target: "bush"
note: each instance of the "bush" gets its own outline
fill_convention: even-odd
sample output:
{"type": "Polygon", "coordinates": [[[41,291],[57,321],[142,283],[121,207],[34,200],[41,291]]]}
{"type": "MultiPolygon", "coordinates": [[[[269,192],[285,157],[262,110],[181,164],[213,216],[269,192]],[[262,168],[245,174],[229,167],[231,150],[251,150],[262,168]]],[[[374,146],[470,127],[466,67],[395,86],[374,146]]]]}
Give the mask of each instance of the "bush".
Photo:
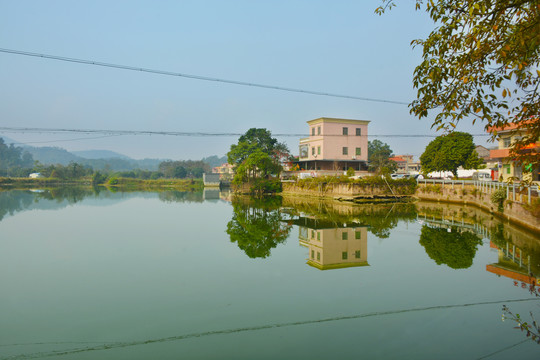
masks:
{"type": "Polygon", "coordinates": [[[108,183],[111,185],[118,185],[119,181],[118,178],[114,177],[110,178],[108,183]]]}
{"type": "Polygon", "coordinates": [[[250,192],[254,195],[261,196],[264,194],[281,192],[281,182],[278,180],[267,179],[261,178],[257,178],[250,184],[250,192]]]}
{"type": "Polygon", "coordinates": [[[92,183],[93,185],[97,185],[105,183],[107,176],[104,174],[103,174],[98,171],[96,171],[93,176],[92,179],[92,183]]]}
{"type": "Polygon", "coordinates": [[[504,202],[506,198],[506,188],[500,188],[493,192],[491,196],[491,201],[493,204],[498,206],[498,211],[502,212],[504,209],[504,202]]]}

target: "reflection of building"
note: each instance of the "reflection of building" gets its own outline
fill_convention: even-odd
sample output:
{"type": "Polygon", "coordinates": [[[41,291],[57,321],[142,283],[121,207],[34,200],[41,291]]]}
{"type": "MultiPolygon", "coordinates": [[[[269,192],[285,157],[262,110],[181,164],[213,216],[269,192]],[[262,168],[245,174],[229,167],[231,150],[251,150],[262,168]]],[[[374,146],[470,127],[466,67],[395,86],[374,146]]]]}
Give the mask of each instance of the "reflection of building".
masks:
{"type": "Polygon", "coordinates": [[[514,286],[520,286],[524,288],[532,284],[540,286],[540,278],[536,277],[531,270],[530,256],[525,254],[518,248],[514,245],[510,245],[506,242],[506,247],[500,248],[491,242],[490,241],[490,246],[498,250],[498,263],[486,265],[486,271],[502,276],[510,278],[514,280],[514,286]]]}
{"type": "Polygon", "coordinates": [[[324,118],[315,119],[307,122],[310,129],[310,136],[300,140],[299,159],[296,163],[301,169],[310,170],[346,170],[350,167],[356,170],[363,170],[367,169],[367,134],[369,121],[329,118],[324,118]]]}
{"type": "Polygon", "coordinates": [[[334,269],[361,266],[368,266],[367,257],[367,226],[363,226],[355,223],[342,224],[305,217],[301,217],[293,222],[299,227],[299,238],[300,244],[308,248],[308,259],[307,264],[321,270],[334,269]]]}

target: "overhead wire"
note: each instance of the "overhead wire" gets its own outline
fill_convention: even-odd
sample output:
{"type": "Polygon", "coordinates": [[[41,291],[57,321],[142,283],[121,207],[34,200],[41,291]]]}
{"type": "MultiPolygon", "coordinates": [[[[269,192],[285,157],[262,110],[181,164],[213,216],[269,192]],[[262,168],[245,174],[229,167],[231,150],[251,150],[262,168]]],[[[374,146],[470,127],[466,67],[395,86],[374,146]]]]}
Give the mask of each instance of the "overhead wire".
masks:
{"type": "Polygon", "coordinates": [[[99,61],[66,57],[48,54],[31,52],[4,48],[0,48],[0,52],[10,54],[47,59],[52,60],[104,67],[155,74],[187,78],[197,80],[216,82],[243,86],[247,86],[275,90],[331,97],[342,98],[365,101],[385,103],[401,105],[408,105],[407,102],[398,101],[386,99],[371,98],[344,94],[339,94],[281,86],[227,79],[198,75],[155,69],[103,62],[99,61]]]}
{"type": "MultiPolygon", "coordinates": [[[[226,137],[241,136],[245,133],[225,132],[208,132],[186,131],[162,131],[140,130],[123,130],[101,129],[83,129],[61,128],[45,128],[23,127],[0,127],[0,133],[4,132],[23,133],[70,133],[93,134],[107,134],[107,136],[134,135],[152,135],[175,136],[211,137],[226,137]]],[[[440,135],[428,134],[369,134],[358,136],[377,138],[381,137],[400,138],[434,138],[440,135]]],[[[300,133],[273,133],[272,136],[277,137],[308,137],[310,134],[300,133]]],[[[472,136],[485,137],[492,135],[484,132],[479,134],[471,134],[472,136]]],[[[323,137],[334,136],[344,136],[339,134],[334,135],[318,135],[323,137]]]]}

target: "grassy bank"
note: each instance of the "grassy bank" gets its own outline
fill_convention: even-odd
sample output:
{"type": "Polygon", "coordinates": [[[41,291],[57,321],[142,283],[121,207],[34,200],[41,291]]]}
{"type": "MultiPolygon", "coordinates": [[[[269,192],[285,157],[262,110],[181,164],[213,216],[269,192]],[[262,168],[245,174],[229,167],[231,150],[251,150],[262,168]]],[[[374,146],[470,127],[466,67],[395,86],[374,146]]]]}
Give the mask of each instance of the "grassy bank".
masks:
{"type": "MultiPolygon", "coordinates": [[[[128,178],[114,178],[114,181],[110,181],[99,185],[120,190],[147,190],[172,189],[182,191],[193,191],[202,190],[204,186],[202,179],[167,179],[147,180],[128,178]]],[[[43,188],[73,186],[93,186],[91,177],[73,180],[69,180],[54,178],[41,178],[37,179],[25,178],[12,178],[0,177],[0,189],[22,189],[43,188]]]]}
{"type": "Polygon", "coordinates": [[[125,190],[130,190],[139,189],[144,190],[167,189],[172,189],[182,191],[191,191],[202,190],[204,186],[202,179],[167,179],[147,180],[128,178],[115,178],[103,185],[107,187],[125,190]]]}

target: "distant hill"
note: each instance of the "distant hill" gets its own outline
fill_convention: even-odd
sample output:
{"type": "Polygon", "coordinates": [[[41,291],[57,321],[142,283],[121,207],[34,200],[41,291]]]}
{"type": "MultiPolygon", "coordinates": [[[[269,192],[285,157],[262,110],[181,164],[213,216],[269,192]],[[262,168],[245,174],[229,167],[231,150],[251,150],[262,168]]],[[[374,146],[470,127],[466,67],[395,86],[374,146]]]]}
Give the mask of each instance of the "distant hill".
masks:
{"type": "Polygon", "coordinates": [[[85,151],[71,151],[71,153],[79,157],[87,159],[104,159],[115,158],[129,160],[134,160],[129,157],[125,155],[113,151],[107,150],[87,150],[85,151]]]}
{"type": "MultiPolygon", "coordinates": [[[[89,166],[96,170],[128,171],[137,169],[146,170],[157,171],[160,163],[168,159],[148,159],[136,160],[122,154],[113,151],[105,150],[97,150],[75,151],[71,152],[59,147],[35,147],[21,144],[17,141],[0,135],[8,145],[12,143],[30,153],[34,159],[45,165],[57,165],[55,164],[67,165],[71,162],[76,162],[83,165],[89,166]]],[[[202,161],[207,163],[211,167],[215,167],[227,162],[227,156],[219,157],[216,154],[202,159],[202,161]]]]}
{"type": "Polygon", "coordinates": [[[71,153],[64,149],[56,147],[41,147],[23,146],[24,150],[29,152],[33,157],[33,159],[38,161],[43,164],[49,165],[50,164],[57,164],[66,165],[72,162],[79,162],[83,159],[71,153]]]}
{"type": "Polygon", "coordinates": [[[210,165],[211,168],[222,165],[223,163],[227,163],[227,156],[219,157],[217,155],[213,155],[202,159],[203,162],[205,162],[210,165]]]}

